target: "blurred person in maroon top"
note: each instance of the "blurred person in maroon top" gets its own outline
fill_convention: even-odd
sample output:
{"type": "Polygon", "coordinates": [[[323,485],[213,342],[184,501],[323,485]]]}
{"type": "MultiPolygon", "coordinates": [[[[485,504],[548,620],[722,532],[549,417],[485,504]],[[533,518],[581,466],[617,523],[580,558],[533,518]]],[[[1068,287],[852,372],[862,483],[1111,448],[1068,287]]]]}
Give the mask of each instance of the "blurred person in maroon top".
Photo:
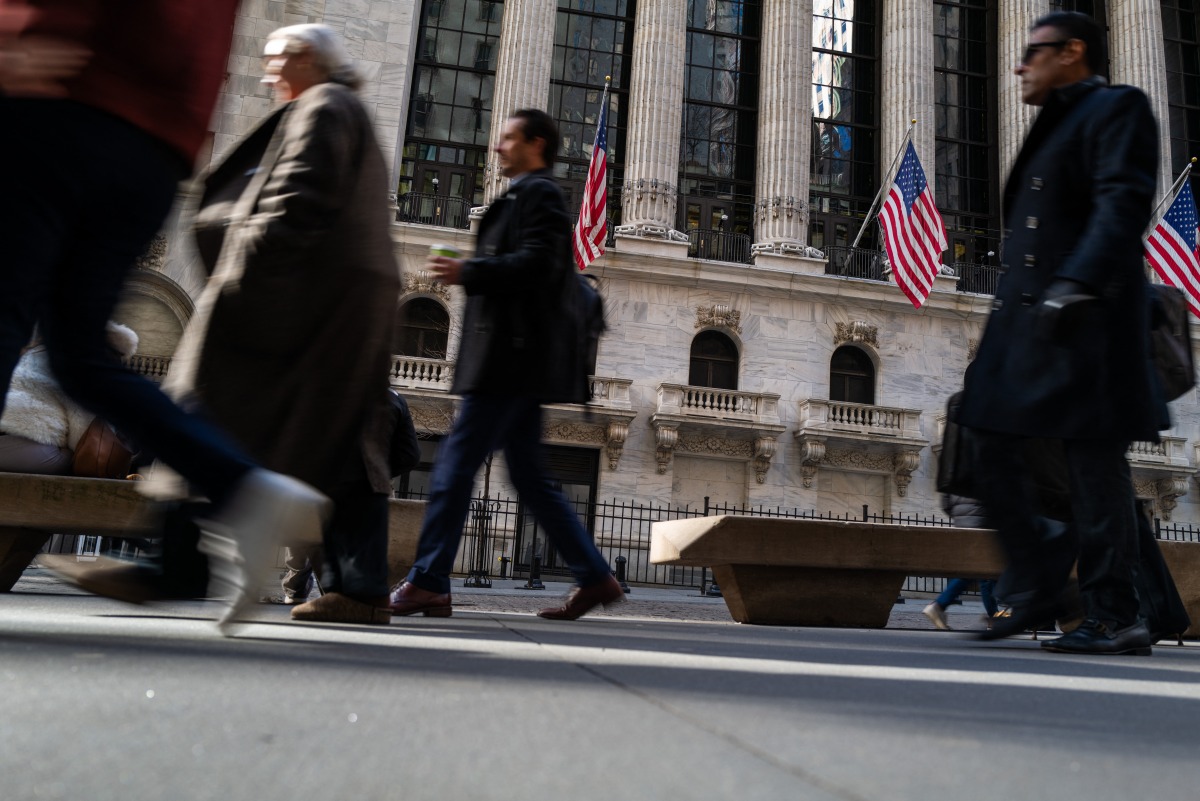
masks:
{"type": "MultiPolygon", "coordinates": [[[[238,0],[46,0],[30,3],[0,0],[0,289],[0,400],[6,393],[21,350],[39,323],[56,378],[69,395],[157,455],[213,501],[216,511],[205,524],[206,550],[216,559],[215,574],[232,589],[233,601],[220,622],[227,624],[245,612],[284,531],[292,541],[319,543],[329,500],[303,483],[260,468],[213,424],[176,406],[151,382],[114,363],[107,355],[104,330],[127,274],[169,214],[178,182],[188,176],[204,140],[226,68],[238,0]]],[[[117,567],[109,578],[103,570],[91,570],[84,589],[132,601],[147,600],[142,586],[125,582],[117,567]]],[[[70,575],[74,567],[64,563],[55,567],[70,575]]]]}

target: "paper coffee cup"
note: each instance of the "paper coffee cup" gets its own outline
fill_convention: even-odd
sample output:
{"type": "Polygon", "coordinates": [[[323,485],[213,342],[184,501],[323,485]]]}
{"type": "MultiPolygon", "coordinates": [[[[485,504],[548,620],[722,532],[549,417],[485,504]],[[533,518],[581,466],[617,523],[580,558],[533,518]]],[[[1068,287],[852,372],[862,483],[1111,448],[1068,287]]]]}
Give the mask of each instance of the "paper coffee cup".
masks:
{"type": "Polygon", "coordinates": [[[452,258],[461,258],[461,251],[453,245],[436,243],[430,246],[430,256],[440,256],[452,258]]]}

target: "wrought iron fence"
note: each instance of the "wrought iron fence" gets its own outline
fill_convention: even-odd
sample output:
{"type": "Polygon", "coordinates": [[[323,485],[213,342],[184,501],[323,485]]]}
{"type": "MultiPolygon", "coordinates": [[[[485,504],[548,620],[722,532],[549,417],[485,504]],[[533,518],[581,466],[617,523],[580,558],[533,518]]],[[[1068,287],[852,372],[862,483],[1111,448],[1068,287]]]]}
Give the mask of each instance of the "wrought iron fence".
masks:
{"type": "Polygon", "coordinates": [[[1196,542],[1200,542],[1200,529],[1193,525],[1184,523],[1178,524],[1165,524],[1158,518],[1154,518],[1154,525],[1155,537],[1162,540],[1196,542]]]}
{"type": "Polygon", "coordinates": [[[470,227],[469,213],[471,204],[467,199],[447,197],[434,194],[411,192],[397,197],[396,221],[401,222],[418,223],[449,228],[466,229],[470,227]]]}
{"type": "Polygon", "coordinates": [[[750,264],[751,259],[751,237],[746,234],[709,229],[691,228],[686,231],[689,239],[689,257],[708,260],[750,264]]]}
{"type": "Polygon", "coordinates": [[[887,281],[884,271],[884,253],[873,249],[832,246],[825,249],[827,259],[826,274],[875,281],[887,281]]]}

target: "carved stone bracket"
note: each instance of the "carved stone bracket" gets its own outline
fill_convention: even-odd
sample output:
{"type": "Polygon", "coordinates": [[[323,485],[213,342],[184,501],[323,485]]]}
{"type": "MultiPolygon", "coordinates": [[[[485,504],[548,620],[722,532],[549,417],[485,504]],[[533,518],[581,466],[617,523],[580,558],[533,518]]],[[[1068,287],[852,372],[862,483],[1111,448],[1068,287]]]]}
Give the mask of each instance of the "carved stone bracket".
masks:
{"type": "Polygon", "coordinates": [[[628,435],[629,426],[628,422],[610,421],[607,427],[606,434],[607,440],[605,448],[610,470],[616,470],[628,435]]]}
{"type": "Polygon", "coordinates": [[[1185,475],[1176,475],[1159,479],[1155,484],[1155,489],[1162,518],[1168,522],[1171,518],[1171,513],[1177,505],[1177,498],[1187,494],[1189,487],[1189,477],[1185,475]]]}
{"type": "Polygon", "coordinates": [[[826,452],[825,442],[814,440],[807,440],[802,443],[801,464],[802,479],[804,488],[811,488],[813,479],[817,472],[820,463],[824,460],[826,452]]]}
{"type": "Polygon", "coordinates": [[[772,459],[776,451],[777,445],[776,438],[769,436],[756,437],[754,444],[754,452],[753,465],[755,470],[757,483],[763,484],[772,459]]]}
{"type": "Polygon", "coordinates": [[[426,270],[417,270],[405,275],[405,292],[410,293],[422,293],[433,294],[448,302],[451,298],[449,287],[437,280],[426,270]]]}
{"type": "Polygon", "coordinates": [[[804,200],[791,196],[776,196],[758,201],[758,211],[757,218],[759,222],[764,222],[768,219],[778,219],[781,212],[790,220],[797,211],[803,215],[807,213],[808,207],[804,200]]]}
{"type": "Polygon", "coordinates": [[[853,321],[851,322],[837,322],[834,340],[834,346],[847,342],[866,344],[878,348],[878,343],[877,339],[878,327],[863,321],[853,321]]]}
{"type": "Polygon", "coordinates": [[[895,480],[899,497],[905,497],[907,489],[911,481],[912,472],[920,465],[920,451],[900,451],[894,455],[895,480]]]}
{"type": "Polygon", "coordinates": [[[973,361],[977,356],[979,344],[979,339],[973,338],[968,340],[968,360],[973,361]]]}
{"type": "Polygon", "coordinates": [[[658,466],[657,471],[660,475],[665,474],[672,461],[674,450],[678,442],[678,426],[655,425],[656,459],[658,466]]]}
{"type": "Polygon", "coordinates": [[[697,306],[695,327],[697,329],[708,326],[721,326],[729,329],[741,335],[742,331],[740,322],[741,312],[730,308],[727,304],[715,304],[711,306],[697,306]]]}

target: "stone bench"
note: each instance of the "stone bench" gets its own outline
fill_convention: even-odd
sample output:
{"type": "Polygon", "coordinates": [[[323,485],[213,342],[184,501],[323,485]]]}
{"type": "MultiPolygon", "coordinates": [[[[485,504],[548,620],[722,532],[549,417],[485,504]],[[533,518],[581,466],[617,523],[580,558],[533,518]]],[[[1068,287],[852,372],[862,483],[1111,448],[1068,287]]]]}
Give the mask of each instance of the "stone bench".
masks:
{"type": "MultiPolygon", "coordinates": [[[[907,576],[983,579],[998,578],[1006,563],[995,533],[989,530],[829,520],[716,516],[653,523],[650,560],[655,564],[710,567],[735,621],[746,623],[803,626],[884,628],[907,576]]],[[[1188,635],[1200,635],[1200,544],[1162,541],[1160,545],[1194,623],[1188,635]]]]}
{"type": "MultiPolygon", "coordinates": [[[[122,537],[153,536],[156,532],[155,504],[139,492],[134,481],[8,473],[0,472],[0,592],[8,591],[51,533],[97,535],[122,537]]],[[[389,499],[389,580],[392,584],[403,578],[415,558],[416,544],[425,506],[424,502],[389,499]]]]}

